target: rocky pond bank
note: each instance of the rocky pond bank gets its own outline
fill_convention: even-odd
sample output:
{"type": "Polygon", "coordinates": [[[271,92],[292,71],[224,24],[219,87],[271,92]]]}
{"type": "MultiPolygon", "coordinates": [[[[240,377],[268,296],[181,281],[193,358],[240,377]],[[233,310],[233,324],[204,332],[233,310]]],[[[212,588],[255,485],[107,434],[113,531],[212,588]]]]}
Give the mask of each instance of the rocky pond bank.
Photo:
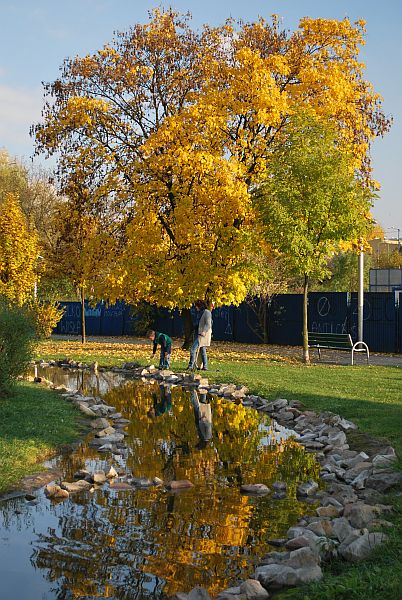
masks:
{"type": "MultiPolygon", "coordinates": [[[[157,370],[153,367],[143,368],[130,363],[111,370],[150,382],[194,388],[200,393],[220,396],[230,401],[247,406],[268,415],[281,427],[291,429],[297,442],[313,453],[320,466],[320,480],[301,483],[296,490],[300,501],[320,503],[314,515],[304,517],[294,526],[288,529],[286,537],[267,541],[275,550],[261,557],[253,578],[220,592],[216,598],[231,600],[247,598],[268,598],[271,591],[319,580],[322,576],[326,561],[336,556],[351,562],[365,560],[374,547],[388,540],[386,531],[391,525],[386,516],[392,511],[392,506],[384,504],[383,494],[401,484],[402,474],[394,469],[397,457],[393,448],[389,446],[364,451],[350,450],[347,435],[356,431],[356,425],[331,412],[316,413],[305,409],[300,402],[281,398],[271,401],[256,395],[250,395],[245,387],[233,384],[209,384],[208,380],[200,375],[157,370]]],[[[46,384],[56,389],[69,401],[73,402],[85,416],[91,418],[90,424],[95,433],[91,445],[100,453],[111,458],[125,452],[125,428],[127,421],[114,407],[107,404],[99,397],[87,396],[42,380],[46,384]]],[[[180,490],[193,484],[189,481],[163,481],[157,478],[149,480],[128,479],[110,466],[110,470],[93,472],[83,471],[75,473],[73,481],[59,481],[46,485],[46,496],[63,501],[72,494],[86,490],[89,494],[95,487],[106,485],[123,490],[131,490],[139,487],[164,486],[180,490]]],[[[270,489],[263,482],[243,487],[241,493],[257,496],[271,494],[275,498],[286,497],[286,484],[278,480],[270,489]]],[[[210,598],[206,589],[196,587],[188,593],[181,592],[174,594],[177,600],[194,600],[210,598]]],[[[64,368],[86,367],[72,362],[60,362],[64,368]]]]}

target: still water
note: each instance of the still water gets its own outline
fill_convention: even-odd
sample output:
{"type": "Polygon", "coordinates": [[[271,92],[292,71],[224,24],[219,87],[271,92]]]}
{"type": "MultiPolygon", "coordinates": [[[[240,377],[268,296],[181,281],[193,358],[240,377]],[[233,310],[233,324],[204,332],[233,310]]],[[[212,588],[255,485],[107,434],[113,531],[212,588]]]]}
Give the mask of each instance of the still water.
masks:
{"type": "Polygon", "coordinates": [[[124,379],[122,375],[110,372],[94,375],[49,368],[45,374],[54,381],[101,395],[130,421],[125,430],[127,448],[121,456],[101,455],[87,445],[92,435],[72,454],[54,459],[51,464],[61,469],[65,480],[73,481],[73,475],[78,469],[107,470],[112,464],[123,478],[159,478],[165,481],[188,479],[194,484],[193,488],[172,493],[163,486],[132,490],[114,490],[107,484],[93,491],[75,494],[63,502],[55,503],[45,498],[42,489],[36,493],[38,501],[31,503],[21,498],[0,502],[0,600],[86,600],[98,598],[124,599],[163,598],[179,591],[187,592],[197,584],[207,588],[211,595],[253,574],[256,563],[270,548],[266,540],[285,536],[286,529],[311,509],[295,497],[296,483],[317,476],[315,458],[295,442],[288,430],[278,430],[270,420],[256,411],[216,397],[208,397],[177,387],[168,387],[124,379]],[[284,481],[289,485],[286,499],[276,500],[271,496],[251,497],[240,494],[242,483],[264,483],[269,486],[276,481],[284,481]]]}

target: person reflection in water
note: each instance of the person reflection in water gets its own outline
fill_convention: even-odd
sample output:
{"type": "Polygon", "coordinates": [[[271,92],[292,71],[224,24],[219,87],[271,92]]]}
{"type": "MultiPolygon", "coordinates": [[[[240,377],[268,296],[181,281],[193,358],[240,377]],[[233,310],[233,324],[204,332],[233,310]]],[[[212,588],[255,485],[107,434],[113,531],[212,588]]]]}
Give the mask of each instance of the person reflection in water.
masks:
{"type": "Polygon", "coordinates": [[[195,421],[199,438],[199,441],[196,447],[200,449],[205,448],[210,440],[212,439],[212,413],[211,406],[206,393],[198,393],[195,389],[191,389],[191,401],[193,405],[195,421]]]}
{"type": "Polygon", "coordinates": [[[172,400],[171,385],[161,384],[159,387],[159,398],[157,393],[153,392],[152,394],[153,402],[153,406],[149,410],[147,414],[151,418],[158,417],[170,411],[172,407],[172,400]]]}

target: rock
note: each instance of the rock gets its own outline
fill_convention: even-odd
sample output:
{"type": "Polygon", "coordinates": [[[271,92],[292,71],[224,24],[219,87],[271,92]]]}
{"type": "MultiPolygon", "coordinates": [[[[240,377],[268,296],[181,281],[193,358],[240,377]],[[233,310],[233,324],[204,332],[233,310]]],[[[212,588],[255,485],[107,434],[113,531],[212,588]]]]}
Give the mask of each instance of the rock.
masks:
{"type": "Polygon", "coordinates": [[[300,496],[309,496],[313,494],[318,488],[319,487],[317,483],[312,480],[310,480],[297,486],[296,494],[300,496]]]}
{"type": "Polygon", "coordinates": [[[343,418],[339,418],[339,419],[336,424],[344,430],[346,431],[351,430],[355,430],[357,429],[357,425],[352,422],[347,420],[343,418]]]}
{"type": "Polygon", "coordinates": [[[244,595],[247,600],[264,600],[270,597],[266,589],[264,589],[259,581],[254,579],[249,579],[245,581],[240,585],[240,593],[244,595]]]}
{"type": "Polygon", "coordinates": [[[287,539],[285,538],[274,538],[276,539],[271,539],[267,540],[267,543],[272,546],[276,547],[280,547],[284,546],[287,541],[287,539]]]}
{"type": "Polygon", "coordinates": [[[260,484],[245,484],[240,487],[240,491],[242,494],[257,495],[261,495],[265,494],[270,493],[271,490],[264,484],[258,483],[260,484]]]}
{"type": "Polygon", "coordinates": [[[378,516],[380,511],[377,508],[370,505],[358,503],[355,503],[350,505],[346,505],[344,511],[343,516],[348,519],[352,527],[359,529],[365,527],[369,523],[376,517],[378,516]]]}
{"type": "Polygon", "coordinates": [[[391,454],[385,455],[380,454],[373,457],[372,462],[373,466],[377,468],[387,468],[391,467],[397,462],[397,458],[395,454],[391,454]]]}
{"type": "Polygon", "coordinates": [[[277,481],[272,484],[272,488],[276,491],[285,491],[287,490],[287,486],[286,482],[277,481]]]}
{"type": "Polygon", "coordinates": [[[326,496],[321,499],[321,505],[324,506],[334,506],[334,507],[339,509],[340,511],[343,510],[343,504],[339,502],[336,498],[330,496],[326,496]]]}
{"type": "Polygon", "coordinates": [[[64,499],[69,497],[69,493],[67,490],[63,489],[58,485],[54,484],[49,484],[45,486],[44,491],[46,497],[50,499],[64,499]]]}
{"type": "Polygon", "coordinates": [[[381,492],[384,492],[402,483],[402,472],[387,472],[374,474],[369,477],[366,481],[366,487],[369,487],[381,492]]]}
{"type": "Polygon", "coordinates": [[[112,465],[106,475],[107,478],[110,479],[114,478],[118,476],[118,474],[114,467],[112,465]]]}
{"type": "Polygon", "coordinates": [[[353,529],[351,525],[348,520],[344,517],[340,517],[332,521],[332,527],[333,533],[340,543],[346,539],[353,533],[353,529]]]}
{"type": "Polygon", "coordinates": [[[181,592],[176,592],[171,598],[171,600],[188,600],[188,594],[181,592]]]}
{"type": "Polygon", "coordinates": [[[274,400],[272,403],[273,409],[276,411],[278,411],[282,409],[287,406],[288,406],[288,402],[287,399],[282,399],[281,398],[274,400]]]}
{"type": "Polygon", "coordinates": [[[154,485],[153,481],[147,478],[145,478],[135,477],[130,480],[130,483],[137,487],[150,487],[154,485]]]}
{"type": "Polygon", "coordinates": [[[81,469],[74,473],[73,477],[77,480],[88,479],[88,480],[91,479],[91,474],[88,470],[84,469],[81,469]]]}
{"type": "Polygon", "coordinates": [[[296,570],[288,566],[280,564],[271,564],[269,565],[265,565],[257,568],[255,572],[255,578],[259,580],[265,588],[279,589],[286,586],[293,586],[297,585],[297,577],[296,570]]]}
{"type": "Polygon", "coordinates": [[[100,446],[106,444],[114,444],[123,441],[125,436],[124,435],[119,433],[115,433],[115,434],[110,435],[99,438],[95,438],[93,439],[89,442],[89,446],[92,447],[100,446]]]}
{"type": "Polygon", "coordinates": [[[282,410],[278,412],[277,415],[278,420],[283,421],[289,421],[294,419],[294,415],[292,412],[284,410],[282,410]]]}
{"type": "Polygon", "coordinates": [[[287,534],[288,539],[292,539],[303,535],[305,531],[305,527],[295,526],[288,529],[287,534]]]}
{"type": "Polygon", "coordinates": [[[322,521],[315,521],[306,526],[306,529],[313,532],[316,536],[327,536],[326,531],[322,523],[322,521]]]}
{"type": "Polygon", "coordinates": [[[381,502],[383,499],[383,494],[371,488],[366,488],[368,489],[359,490],[355,490],[358,495],[359,500],[362,500],[370,504],[375,504],[381,502]]]}
{"type": "Polygon", "coordinates": [[[235,587],[227,588],[222,591],[217,595],[216,600],[233,600],[233,597],[240,595],[240,586],[233,586],[235,587]]]}
{"type": "Polygon", "coordinates": [[[86,416],[95,417],[97,416],[96,413],[85,404],[81,402],[78,403],[79,410],[85,414],[86,416]]]}
{"type": "Polygon", "coordinates": [[[97,484],[102,484],[106,482],[107,480],[107,478],[105,472],[102,470],[98,471],[93,474],[93,482],[97,484]]]}
{"type": "Polygon", "coordinates": [[[352,487],[348,485],[336,482],[332,482],[329,487],[328,485],[328,490],[333,496],[337,501],[343,505],[350,503],[357,502],[358,498],[354,491],[352,487]]]}
{"type": "Polygon", "coordinates": [[[196,587],[192,589],[189,593],[187,597],[187,600],[211,600],[211,598],[208,592],[208,591],[201,587],[197,586],[196,587]]]}
{"type": "Polygon", "coordinates": [[[354,467],[358,464],[365,461],[369,460],[369,456],[365,453],[363,452],[359,452],[361,453],[356,454],[352,457],[347,458],[343,456],[340,462],[341,466],[345,467],[349,469],[354,467]]]}
{"type": "Polygon", "coordinates": [[[188,480],[176,480],[169,482],[166,486],[167,488],[172,490],[173,491],[184,489],[187,489],[193,487],[193,484],[188,480]]]}
{"type": "Polygon", "coordinates": [[[296,569],[284,564],[272,564],[256,568],[255,576],[262,584],[266,588],[271,588],[276,589],[289,586],[294,586],[319,580],[322,576],[321,569],[316,562],[314,565],[303,568],[296,569]]]}
{"type": "MultiPolygon", "coordinates": [[[[110,417],[113,421],[120,419],[122,419],[123,416],[122,413],[118,412],[111,414],[110,417]]],[[[127,421],[129,422],[128,419],[127,421]]]]}
{"type": "Polygon", "coordinates": [[[292,551],[306,547],[312,548],[314,551],[318,547],[316,546],[318,538],[319,537],[309,530],[305,530],[305,534],[291,539],[287,541],[285,545],[287,549],[292,551]]]}
{"type": "Polygon", "coordinates": [[[240,390],[235,390],[229,395],[234,399],[240,399],[244,398],[246,394],[244,391],[240,390]]]}
{"type": "Polygon", "coordinates": [[[305,548],[307,547],[290,552],[289,558],[286,560],[286,564],[292,567],[297,569],[302,568],[314,567],[319,561],[319,557],[315,554],[311,548],[305,548]]]}
{"type": "Polygon", "coordinates": [[[384,519],[373,519],[367,526],[368,530],[370,531],[374,531],[380,529],[386,528],[390,528],[395,527],[393,523],[384,519]]]}
{"type": "Polygon", "coordinates": [[[368,470],[362,470],[356,477],[356,478],[351,481],[351,485],[357,490],[361,490],[364,489],[367,480],[370,475],[370,471],[368,470]]]}
{"type": "Polygon", "coordinates": [[[114,427],[109,426],[105,428],[105,429],[97,431],[95,435],[97,437],[106,437],[114,434],[116,431],[114,428],[114,427]]]}
{"type": "Polygon", "coordinates": [[[351,483],[360,473],[364,471],[368,471],[371,467],[373,465],[369,462],[365,461],[366,462],[360,462],[355,465],[355,466],[351,468],[346,470],[343,477],[344,479],[347,483],[351,483]]]}
{"type": "Polygon", "coordinates": [[[346,435],[343,431],[339,431],[335,433],[329,433],[328,439],[330,444],[335,447],[341,447],[345,445],[347,441],[346,435]]]}
{"type": "Polygon", "coordinates": [[[109,485],[110,489],[121,491],[127,491],[129,490],[134,491],[135,487],[134,489],[129,483],[120,481],[115,481],[115,479],[111,480],[109,485]]]}
{"type": "Polygon", "coordinates": [[[105,452],[113,452],[114,448],[112,444],[108,443],[109,444],[103,444],[102,446],[98,446],[97,448],[98,452],[104,453],[105,452]]]}
{"type": "Polygon", "coordinates": [[[354,562],[366,559],[369,555],[374,547],[384,542],[388,539],[386,535],[382,533],[370,533],[368,532],[356,537],[349,543],[346,542],[353,536],[349,536],[338,548],[338,553],[346,560],[352,561],[354,562]]]}
{"type": "Polygon", "coordinates": [[[75,482],[69,483],[71,482],[64,481],[61,483],[61,487],[65,490],[67,490],[70,494],[73,493],[78,493],[84,491],[86,491],[90,489],[92,484],[89,482],[85,480],[80,480],[75,482]]]}
{"type": "Polygon", "coordinates": [[[317,515],[321,517],[338,517],[341,511],[337,507],[329,505],[327,506],[322,506],[317,508],[316,511],[317,515]]]}

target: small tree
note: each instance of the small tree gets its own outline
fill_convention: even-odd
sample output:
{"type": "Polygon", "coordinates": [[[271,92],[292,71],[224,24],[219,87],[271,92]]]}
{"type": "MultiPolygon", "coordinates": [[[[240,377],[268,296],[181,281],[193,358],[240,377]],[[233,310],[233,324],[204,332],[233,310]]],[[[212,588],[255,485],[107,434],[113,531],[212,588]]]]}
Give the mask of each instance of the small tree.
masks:
{"type": "Polygon", "coordinates": [[[322,278],[328,274],[328,261],[341,242],[352,242],[363,236],[371,221],[370,210],[373,192],[355,178],[352,159],[339,145],[339,140],[333,129],[312,115],[296,115],[288,129],[285,143],[272,154],[269,165],[271,176],[255,192],[256,202],[266,227],[266,235],[270,244],[281,253],[291,272],[303,277],[303,361],[309,363],[307,310],[309,282],[311,278],[322,278]]]}
{"type": "Polygon", "coordinates": [[[34,288],[38,275],[36,271],[39,249],[38,238],[35,231],[30,231],[20,206],[18,199],[14,194],[8,193],[0,206],[0,295],[20,306],[32,298],[34,288]]]}
{"type": "Polygon", "coordinates": [[[102,260],[111,249],[106,243],[98,217],[91,210],[91,202],[90,191],[83,181],[78,177],[71,179],[65,190],[68,196],[59,206],[56,216],[58,231],[58,238],[56,244],[56,250],[53,257],[53,272],[60,277],[67,277],[76,288],[81,300],[81,331],[82,343],[86,342],[85,319],[85,298],[89,292],[92,296],[92,289],[95,283],[101,276],[101,266],[102,260]]]}

